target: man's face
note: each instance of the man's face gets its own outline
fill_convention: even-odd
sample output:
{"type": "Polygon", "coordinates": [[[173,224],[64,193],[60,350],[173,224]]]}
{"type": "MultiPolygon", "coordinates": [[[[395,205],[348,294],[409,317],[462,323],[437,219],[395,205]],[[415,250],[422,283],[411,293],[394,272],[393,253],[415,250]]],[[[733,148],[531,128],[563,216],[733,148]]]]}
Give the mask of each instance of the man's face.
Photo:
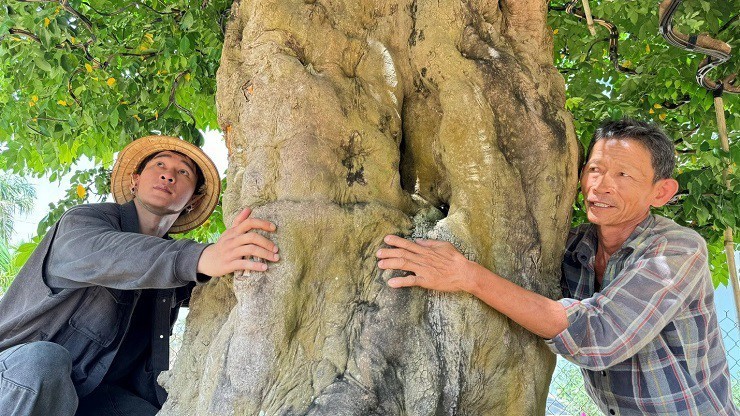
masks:
{"type": "Polygon", "coordinates": [[[148,206],[155,209],[160,208],[163,214],[182,211],[193,197],[197,180],[195,165],[193,161],[186,156],[170,151],[164,151],[155,155],[145,166],[140,174],[133,174],[133,180],[137,190],[137,196],[148,206]]]}
{"type": "Polygon", "coordinates": [[[588,220],[592,223],[600,226],[617,227],[633,227],[640,223],[649,213],[651,205],[658,206],[664,203],[655,202],[660,193],[661,180],[654,183],[654,171],[651,160],[651,155],[646,147],[634,140],[602,139],[595,144],[581,175],[581,190],[584,196],[588,220]]]}

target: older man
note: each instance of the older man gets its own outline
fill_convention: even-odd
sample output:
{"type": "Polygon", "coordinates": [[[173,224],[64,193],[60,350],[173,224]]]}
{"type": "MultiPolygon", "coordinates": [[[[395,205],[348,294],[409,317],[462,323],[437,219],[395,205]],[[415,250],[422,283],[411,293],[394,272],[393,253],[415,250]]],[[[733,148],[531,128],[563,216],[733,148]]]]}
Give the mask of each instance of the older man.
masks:
{"type": "Polygon", "coordinates": [[[250,258],[278,261],[277,246],[254,230],[275,231],[275,224],[250,217],[250,210],[246,209],[238,215],[233,225],[212,246],[185,239],[172,240],[166,234],[185,232],[202,224],[217,206],[220,190],[220,179],[214,164],[199,148],[174,137],[148,136],[133,142],[120,152],[112,173],[111,188],[117,203],[83,205],[70,209],[48,233],[14,281],[0,303],[0,412],[4,415],[154,415],[167,396],[156,380],[158,374],[168,368],[169,335],[179,307],[186,303],[193,285],[238,270],[266,271],[267,264],[250,258]]]}
{"type": "Polygon", "coordinates": [[[410,276],[392,278],[387,283],[394,288],[416,286],[441,291],[462,291],[470,293],[532,332],[544,338],[550,349],[582,367],[588,393],[606,415],[738,415],[732,401],[728,367],[717,321],[705,242],[696,232],[650,212],[651,207],[662,207],[676,194],[679,185],[672,177],[675,163],[673,143],[660,129],[650,124],[626,119],[604,123],[596,132],[580,179],[589,223],[570,231],[562,267],[563,300],[555,301],[526,290],[466,259],[448,243],[428,240],[409,241],[395,236],[387,236],[385,242],[394,248],[378,250],[379,268],[410,271],[410,276]]]}

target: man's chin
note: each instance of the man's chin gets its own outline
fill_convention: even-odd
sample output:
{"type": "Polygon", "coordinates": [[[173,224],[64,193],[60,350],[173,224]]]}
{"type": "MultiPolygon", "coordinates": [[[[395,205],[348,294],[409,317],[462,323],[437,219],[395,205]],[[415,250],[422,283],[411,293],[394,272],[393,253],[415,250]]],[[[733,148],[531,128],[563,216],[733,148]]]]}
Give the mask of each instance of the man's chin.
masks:
{"type": "Polygon", "coordinates": [[[603,225],[603,224],[605,220],[604,216],[600,216],[595,214],[590,210],[588,211],[587,212],[587,218],[589,222],[595,225],[603,225]]]}
{"type": "Polygon", "coordinates": [[[139,204],[141,204],[145,209],[153,214],[164,217],[171,215],[180,215],[184,209],[184,206],[179,209],[175,209],[177,208],[157,200],[153,200],[145,201],[137,198],[139,204]]]}

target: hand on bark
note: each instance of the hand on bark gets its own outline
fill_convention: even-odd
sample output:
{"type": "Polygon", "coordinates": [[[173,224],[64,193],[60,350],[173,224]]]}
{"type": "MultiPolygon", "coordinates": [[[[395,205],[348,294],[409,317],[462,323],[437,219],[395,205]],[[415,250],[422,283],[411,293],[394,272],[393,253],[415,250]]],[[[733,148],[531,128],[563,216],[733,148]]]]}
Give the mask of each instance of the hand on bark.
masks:
{"type": "Polygon", "coordinates": [[[274,262],[279,260],[278,247],[270,240],[254,231],[261,230],[273,233],[276,229],[275,224],[265,220],[250,217],[252,212],[251,208],[246,208],[235,219],[233,225],[222,234],[216,243],[209,246],[202,252],[197,268],[197,272],[212,276],[220,276],[240,270],[267,271],[267,264],[256,260],[261,259],[274,262]]]}
{"type": "Polygon", "coordinates": [[[429,289],[446,292],[467,291],[471,284],[471,274],[474,263],[468,260],[450,243],[436,240],[425,240],[419,239],[415,242],[393,235],[389,235],[384,238],[384,242],[392,247],[378,250],[377,256],[380,260],[377,266],[382,269],[394,269],[407,271],[413,274],[402,277],[395,277],[388,280],[388,285],[395,288],[417,286],[429,289]]]}

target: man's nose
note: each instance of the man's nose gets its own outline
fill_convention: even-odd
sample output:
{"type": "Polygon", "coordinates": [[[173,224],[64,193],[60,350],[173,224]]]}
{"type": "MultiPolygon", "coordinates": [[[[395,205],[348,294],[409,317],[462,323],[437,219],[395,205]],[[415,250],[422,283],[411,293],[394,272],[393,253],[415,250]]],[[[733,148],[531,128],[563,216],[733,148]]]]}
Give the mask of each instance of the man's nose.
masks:
{"type": "Polygon", "coordinates": [[[162,174],[161,177],[161,179],[166,181],[170,183],[174,183],[174,176],[169,174],[162,174]]]}
{"type": "Polygon", "coordinates": [[[609,175],[598,175],[595,179],[592,187],[596,192],[601,193],[612,193],[614,183],[612,179],[609,175]]]}

